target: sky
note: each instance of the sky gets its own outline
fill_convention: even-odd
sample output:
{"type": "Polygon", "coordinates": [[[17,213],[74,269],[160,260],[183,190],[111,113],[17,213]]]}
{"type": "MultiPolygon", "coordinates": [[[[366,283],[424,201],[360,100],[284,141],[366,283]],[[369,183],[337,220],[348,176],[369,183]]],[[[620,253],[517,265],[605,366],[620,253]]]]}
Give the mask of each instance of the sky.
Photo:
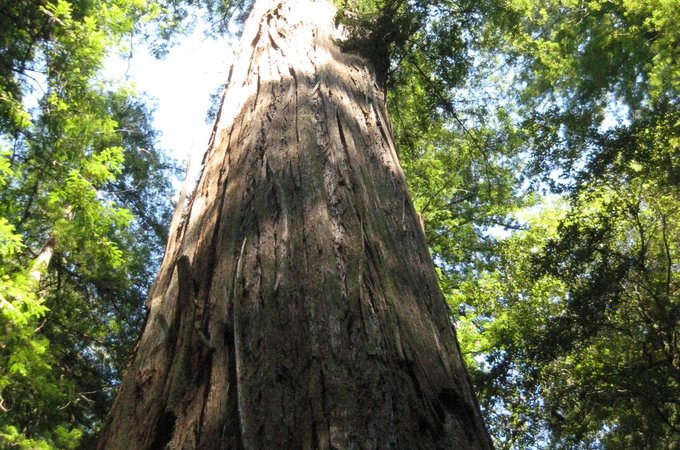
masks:
{"type": "Polygon", "coordinates": [[[206,117],[210,104],[210,95],[226,82],[233,50],[227,38],[205,38],[202,27],[198,27],[191,35],[181,38],[164,58],[158,59],[149,54],[148,50],[142,47],[134,49],[132,58],[126,61],[112,56],[106,63],[105,76],[113,80],[132,83],[139,94],[144,93],[155,107],[154,126],[160,133],[159,148],[180,162],[192,157],[192,169],[196,169],[205,151],[212,129],[212,123],[206,123],[206,117]]]}

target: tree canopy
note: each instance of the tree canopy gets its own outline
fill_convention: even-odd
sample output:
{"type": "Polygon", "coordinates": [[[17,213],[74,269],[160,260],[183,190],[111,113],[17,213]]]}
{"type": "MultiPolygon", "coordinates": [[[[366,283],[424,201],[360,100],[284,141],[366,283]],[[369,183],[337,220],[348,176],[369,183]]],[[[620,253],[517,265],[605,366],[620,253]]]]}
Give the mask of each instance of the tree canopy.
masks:
{"type": "Polygon", "coordinates": [[[124,49],[128,35],[159,14],[143,1],[56,1],[24,2],[4,1],[0,3],[0,101],[0,212],[0,445],[4,448],[75,448],[79,442],[83,445],[105,415],[117,380],[123,370],[144,315],[142,306],[164,242],[170,209],[171,182],[176,166],[156,148],[157,135],[151,124],[151,111],[129,88],[104,80],[101,70],[107,55],[124,49]]]}
{"type": "Polygon", "coordinates": [[[474,357],[469,359],[500,448],[546,447],[553,448],[672,448],[680,442],[678,407],[678,305],[677,235],[678,187],[675,172],[678,149],[678,12],[669,2],[510,2],[502,16],[490,17],[480,52],[507,81],[497,88],[508,100],[511,131],[504,134],[515,138],[514,154],[523,154],[522,176],[530,194],[540,199],[538,205],[511,212],[524,228],[500,240],[489,255],[493,265],[470,274],[455,291],[456,302],[463,311],[462,328],[471,334],[462,340],[474,357]]]}

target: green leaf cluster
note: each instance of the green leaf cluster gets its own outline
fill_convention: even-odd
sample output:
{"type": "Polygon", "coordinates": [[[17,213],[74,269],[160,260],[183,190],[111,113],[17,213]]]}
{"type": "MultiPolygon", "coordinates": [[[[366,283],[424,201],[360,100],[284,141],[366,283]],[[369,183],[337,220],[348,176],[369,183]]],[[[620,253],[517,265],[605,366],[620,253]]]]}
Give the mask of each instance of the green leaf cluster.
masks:
{"type": "Polygon", "coordinates": [[[156,147],[156,132],[151,128],[150,110],[129,89],[104,79],[100,73],[106,58],[114,52],[124,50],[131,36],[148,30],[153,22],[161,20],[162,4],[140,0],[90,1],[45,0],[0,2],[0,135],[0,448],[86,448],[105,414],[144,316],[143,303],[164,243],[170,208],[170,178],[178,170],[156,147]]]}
{"type": "Polygon", "coordinates": [[[680,303],[677,291],[677,215],[680,205],[676,159],[679,149],[677,7],[668,2],[593,1],[589,2],[520,0],[504,3],[495,11],[488,9],[476,56],[487,68],[492,91],[505,100],[504,108],[511,124],[505,131],[494,124],[493,128],[505,136],[514,136],[526,164],[520,178],[542,200],[535,206],[510,213],[523,227],[497,242],[485,256],[494,263],[469,273],[464,282],[450,288],[452,305],[459,310],[459,331],[491,432],[500,448],[673,448],[680,444],[677,331],[680,327],[680,303]],[[495,82],[494,73],[506,81],[495,82]]]}

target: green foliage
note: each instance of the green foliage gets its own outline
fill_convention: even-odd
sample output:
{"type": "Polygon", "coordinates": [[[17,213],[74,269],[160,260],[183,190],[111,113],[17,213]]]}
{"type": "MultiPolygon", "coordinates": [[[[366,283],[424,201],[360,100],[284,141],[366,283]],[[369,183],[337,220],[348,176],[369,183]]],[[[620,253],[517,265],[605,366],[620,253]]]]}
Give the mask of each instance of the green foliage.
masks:
{"type": "Polygon", "coordinates": [[[139,34],[144,36],[144,42],[156,56],[164,56],[178,37],[191,30],[198,20],[207,22],[207,35],[214,35],[240,33],[241,28],[252,8],[255,0],[157,0],[150,3],[151,14],[145,23],[138,27],[139,34]]]}
{"type": "Polygon", "coordinates": [[[357,52],[371,62],[380,83],[391,88],[400,86],[414,76],[420,77],[422,85],[439,106],[453,112],[449,92],[463,81],[469,64],[467,40],[467,32],[478,25],[478,13],[488,2],[450,1],[419,1],[387,0],[369,1],[365,0],[351,1],[347,0],[339,3],[338,21],[348,29],[350,35],[341,45],[345,51],[357,52]]]}
{"type": "Polygon", "coordinates": [[[27,438],[13,426],[9,426],[0,431],[0,441],[12,448],[36,450],[47,450],[56,449],[70,450],[78,448],[76,444],[82,436],[82,431],[75,429],[70,430],[62,426],[58,426],[53,432],[49,433],[49,438],[37,440],[27,438]]]}
{"type": "MultiPolygon", "coordinates": [[[[526,0],[509,2],[494,12],[490,8],[477,57],[510,82],[493,84],[492,88],[507,100],[512,133],[530,163],[525,174],[537,193],[549,190],[562,196],[557,210],[547,205],[530,208],[532,218],[514,214],[523,227],[485,253],[492,264],[469,273],[463,283],[448,288],[452,305],[461,312],[459,330],[488,423],[500,448],[673,448],[680,444],[677,335],[680,304],[677,293],[677,213],[679,209],[677,158],[679,143],[677,36],[678,11],[665,1],[537,2],[526,0]]],[[[502,135],[511,135],[494,125],[502,135]]]]}
{"type": "Polygon", "coordinates": [[[593,186],[559,213],[549,209],[541,212],[528,231],[520,232],[503,242],[495,269],[472,278],[461,286],[457,301],[468,306],[462,322],[464,348],[477,358],[470,360],[492,430],[504,448],[542,447],[559,448],[668,448],[676,442],[680,392],[679,350],[673,341],[680,326],[680,303],[677,289],[678,225],[677,191],[659,190],[644,182],[629,190],[605,181],[593,186]]]}
{"type": "Polygon", "coordinates": [[[151,22],[161,20],[161,5],[140,0],[90,1],[47,0],[38,2],[0,2],[0,24],[4,32],[0,38],[0,140],[0,384],[0,448],[88,448],[88,440],[104,416],[143,318],[143,302],[165,240],[165,228],[170,210],[170,176],[177,169],[154,148],[156,137],[150,126],[149,111],[126,89],[102,79],[100,74],[105,58],[151,22]]]}
{"type": "Polygon", "coordinates": [[[537,342],[555,317],[561,317],[564,308],[560,301],[565,295],[565,285],[560,279],[546,275],[533,276],[533,258],[542,252],[548,238],[555,236],[560,218],[564,216],[564,206],[559,204],[543,206],[539,215],[525,213],[521,219],[529,228],[502,241],[495,249],[493,266],[478,273],[472,274],[451,293],[450,302],[458,307],[461,313],[457,325],[463,349],[482,403],[488,426],[499,448],[534,448],[546,446],[548,421],[552,415],[545,407],[543,397],[536,379],[538,367],[530,357],[531,352],[544,344],[537,342]]]}
{"type": "Polygon", "coordinates": [[[549,164],[556,164],[563,172],[562,184],[570,184],[572,179],[593,171],[592,163],[598,160],[607,146],[601,145],[602,129],[610,126],[611,118],[617,119],[620,130],[647,129],[650,121],[669,127],[658,131],[670,137],[677,135],[677,123],[662,120],[662,116],[676,111],[680,82],[680,72],[678,68],[677,25],[680,21],[678,9],[671,6],[671,2],[663,0],[632,2],[622,1],[596,1],[582,4],[575,2],[515,2],[510,4],[511,13],[521,18],[513,30],[502,38],[503,45],[517,62],[514,78],[519,86],[525,86],[520,96],[528,141],[533,148],[535,175],[550,172],[549,164]]]}
{"type": "Polygon", "coordinates": [[[569,428],[555,431],[561,442],[571,445],[575,437],[591,438],[604,423],[613,429],[601,438],[607,447],[661,448],[678,442],[680,415],[680,352],[674,340],[680,325],[680,298],[677,291],[678,275],[674,268],[678,257],[678,191],[658,187],[653,183],[638,180],[625,187],[607,180],[591,187],[573,202],[573,211],[561,225],[559,238],[549,243],[538,267],[540,271],[562,279],[568,285],[570,297],[565,302],[567,314],[555,321],[544,337],[557,343],[548,355],[537,351],[537,357],[550,361],[549,375],[556,370],[574,374],[559,384],[550,379],[555,391],[551,393],[552,407],[561,411],[569,428]],[[579,410],[567,407],[578,398],[579,410]],[[580,349],[580,361],[573,349],[580,349]]]}

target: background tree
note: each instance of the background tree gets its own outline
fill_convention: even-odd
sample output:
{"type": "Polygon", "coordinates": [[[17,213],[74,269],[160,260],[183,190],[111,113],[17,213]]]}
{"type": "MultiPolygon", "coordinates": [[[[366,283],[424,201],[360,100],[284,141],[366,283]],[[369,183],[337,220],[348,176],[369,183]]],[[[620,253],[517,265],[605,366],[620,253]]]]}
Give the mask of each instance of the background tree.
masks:
{"type": "Polygon", "coordinates": [[[517,94],[509,105],[513,128],[530,163],[527,172],[536,191],[562,195],[563,203],[546,199],[546,211],[523,225],[527,228],[501,243],[491,257],[493,269],[471,274],[457,291],[457,302],[465,312],[464,347],[478,356],[469,359],[491,427],[501,447],[596,448],[673,448],[679,442],[677,347],[678,314],[677,279],[674,220],[678,205],[677,179],[674,159],[679,151],[677,99],[680,74],[677,67],[678,11],[670,2],[559,2],[510,2],[504,14],[491,14],[484,45],[500,64],[495,69],[509,79],[517,94]]]}
{"type": "Polygon", "coordinates": [[[105,57],[121,45],[121,40],[160,12],[143,2],[71,2],[63,1],[0,2],[0,114],[2,189],[0,193],[0,399],[0,445],[4,448],[71,448],[90,445],[85,438],[93,432],[108,409],[114,389],[143,318],[143,305],[150,276],[157,264],[170,204],[170,176],[176,169],[155,147],[157,137],[150,124],[150,112],[130,91],[103,80],[100,73],[105,57]]]}

